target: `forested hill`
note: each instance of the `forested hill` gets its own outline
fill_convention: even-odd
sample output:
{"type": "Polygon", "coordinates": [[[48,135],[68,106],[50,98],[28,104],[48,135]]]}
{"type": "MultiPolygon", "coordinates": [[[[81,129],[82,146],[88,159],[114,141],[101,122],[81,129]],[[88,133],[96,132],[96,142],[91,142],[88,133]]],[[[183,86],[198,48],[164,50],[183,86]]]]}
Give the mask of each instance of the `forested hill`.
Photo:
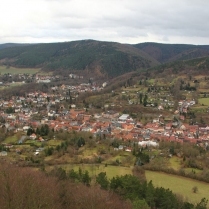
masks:
{"type": "Polygon", "coordinates": [[[147,53],[155,59],[159,61],[160,63],[164,63],[173,61],[182,60],[186,60],[203,57],[208,56],[209,56],[209,45],[197,45],[177,44],[167,44],[155,43],[149,42],[151,43],[142,43],[134,45],[133,46],[147,53]]]}
{"type": "Polygon", "coordinates": [[[8,48],[12,47],[21,46],[25,46],[30,44],[25,44],[11,43],[6,43],[4,44],[0,44],[0,49],[8,48]]]}
{"type": "MultiPolygon", "coordinates": [[[[134,45],[122,44],[114,42],[106,42],[91,40],[84,40],[78,41],[57,43],[33,44],[16,44],[12,43],[4,44],[0,44],[0,63],[4,65],[19,67],[41,68],[46,71],[69,70],[80,70],[81,73],[84,70],[95,75],[100,76],[116,77],[129,72],[143,70],[155,67],[162,70],[167,67],[164,65],[160,66],[160,64],[166,63],[166,65],[175,63],[174,71],[179,68],[178,65],[185,65],[184,60],[193,60],[199,58],[204,58],[209,57],[209,45],[197,45],[175,44],[147,43],[142,43],[134,45]]],[[[204,68],[201,64],[197,69],[204,68]]]]}
{"type": "Polygon", "coordinates": [[[146,72],[150,75],[156,75],[156,73],[160,76],[169,76],[172,74],[183,74],[194,75],[201,74],[208,75],[209,71],[209,56],[207,57],[203,57],[194,59],[186,60],[180,60],[172,62],[162,64],[149,69],[150,70],[146,72]]]}
{"type": "Polygon", "coordinates": [[[96,74],[101,75],[105,75],[113,77],[129,72],[142,69],[146,69],[155,66],[159,64],[159,62],[146,53],[130,45],[122,44],[111,42],[105,42],[90,40],[84,40],[82,41],[78,41],[58,43],[39,44],[6,48],[0,50],[0,60],[2,64],[11,66],[20,67],[40,67],[44,70],[54,71],[59,70],[87,70],[96,74]]]}

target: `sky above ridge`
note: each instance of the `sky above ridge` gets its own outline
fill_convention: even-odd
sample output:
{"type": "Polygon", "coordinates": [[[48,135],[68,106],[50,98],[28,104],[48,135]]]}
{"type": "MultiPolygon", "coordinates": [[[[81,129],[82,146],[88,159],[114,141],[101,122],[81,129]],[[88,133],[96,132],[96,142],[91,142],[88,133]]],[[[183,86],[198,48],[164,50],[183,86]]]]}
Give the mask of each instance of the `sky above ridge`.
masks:
{"type": "Polygon", "coordinates": [[[40,43],[59,42],[90,39],[105,41],[110,41],[133,44],[145,42],[199,44],[209,45],[209,11],[208,13],[209,4],[209,0],[128,0],[1,0],[0,5],[0,43],[40,43]]]}

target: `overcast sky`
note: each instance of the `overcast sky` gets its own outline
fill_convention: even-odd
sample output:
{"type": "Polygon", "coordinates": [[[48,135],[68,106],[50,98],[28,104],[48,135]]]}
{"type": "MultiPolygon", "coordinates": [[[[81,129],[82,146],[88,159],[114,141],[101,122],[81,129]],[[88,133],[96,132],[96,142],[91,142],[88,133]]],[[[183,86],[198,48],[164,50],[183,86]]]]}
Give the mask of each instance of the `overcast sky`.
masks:
{"type": "Polygon", "coordinates": [[[86,39],[92,39],[106,41],[114,41],[122,43],[130,43],[153,42],[168,43],[209,44],[209,0],[0,0],[0,43],[6,43],[10,42],[17,43],[28,43],[59,42],[86,39]]]}

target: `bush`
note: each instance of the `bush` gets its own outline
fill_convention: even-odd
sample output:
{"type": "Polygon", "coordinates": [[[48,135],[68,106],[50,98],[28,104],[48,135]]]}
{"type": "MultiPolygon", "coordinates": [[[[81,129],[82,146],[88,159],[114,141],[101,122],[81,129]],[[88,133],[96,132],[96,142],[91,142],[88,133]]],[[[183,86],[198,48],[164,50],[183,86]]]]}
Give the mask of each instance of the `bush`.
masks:
{"type": "Polygon", "coordinates": [[[193,194],[194,193],[197,193],[198,191],[198,187],[196,186],[195,185],[192,189],[193,194]]]}

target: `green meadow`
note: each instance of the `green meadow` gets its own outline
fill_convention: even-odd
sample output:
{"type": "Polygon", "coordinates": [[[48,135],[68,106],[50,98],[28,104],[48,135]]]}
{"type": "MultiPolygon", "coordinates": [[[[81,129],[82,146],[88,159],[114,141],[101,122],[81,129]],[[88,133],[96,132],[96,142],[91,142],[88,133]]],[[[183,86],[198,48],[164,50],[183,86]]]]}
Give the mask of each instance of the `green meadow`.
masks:
{"type": "MultiPolygon", "coordinates": [[[[209,184],[204,182],[194,180],[194,179],[187,178],[175,175],[168,174],[159,172],[150,171],[146,170],[145,173],[147,181],[152,181],[153,185],[157,187],[161,187],[172,190],[175,193],[181,195],[184,200],[193,203],[198,203],[203,197],[208,198],[209,184]],[[193,187],[197,187],[198,191],[195,193],[192,191],[193,187]]],[[[129,174],[133,175],[132,174],[132,167],[128,167],[118,166],[109,165],[105,166],[104,164],[66,164],[62,165],[58,165],[58,167],[61,167],[67,171],[73,170],[78,171],[80,167],[83,171],[87,170],[92,178],[93,178],[101,172],[106,172],[108,178],[110,179],[118,175],[119,176],[129,174]]],[[[55,166],[48,166],[45,168],[49,171],[55,166]]]]}
{"type": "Polygon", "coordinates": [[[174,192],[174,193],[179,194],[186,200],[190,202],[195,203],[200,202],[200,201],[203,197],[208,198],[209,184],[204,182],[198,181],[191,179],[175,175],[172,175],[159,172],[147,171],[146,172],[146,177],[147,181],[152,181],[153,185],[157,187],[159,187],[168,188],[174,192]],[[193,187],[197,187],[198,190],[195,194],[192,190],[193,187]]]}
{"type": "Polygon", "coordinates": [[[201,104],[209,106],[209,98],[199,98],[198,100],[199,104],[201,104]]]}
{"type": "MultiPolygon", "coordinates": [[[[110,179],[118,175],[119,176],[120,176],[128,174],[132,174],[132,169],[131,167],[115,166],[109,165],[105,166],[104,164],[67,164],[63,165],[59,165],[58,167],[61,167],[67,171],[69,171],[72,169],[76,171],[78,171],[80,167],[83,171],[88,171],[90,175],[90,176],[94,177],[100,173],[101,172],[106,172],[108,178],[110,179]]],[[[49,170],[51,169],[55,166],[50,166],[45,169],[49,170]]]]}
{"type": "Polygon", "coordinates": [[[3,74],[7,73],[14,74],[34,74],[39,72],[40,70],[40,68],[22,68],[10,67],[3,65],[1,65],[0,68],[0,73],[3,74]]]}

